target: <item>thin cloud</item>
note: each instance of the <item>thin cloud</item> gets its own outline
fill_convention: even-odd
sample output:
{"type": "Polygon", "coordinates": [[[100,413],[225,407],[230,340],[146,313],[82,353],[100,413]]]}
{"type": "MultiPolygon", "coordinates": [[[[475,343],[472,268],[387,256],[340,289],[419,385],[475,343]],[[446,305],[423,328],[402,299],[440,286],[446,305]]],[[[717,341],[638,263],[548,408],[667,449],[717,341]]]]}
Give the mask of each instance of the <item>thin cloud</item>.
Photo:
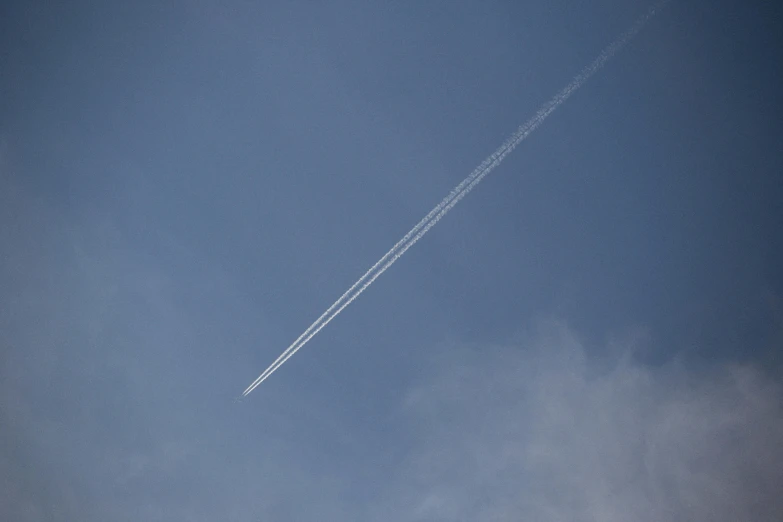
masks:
{"type": "Polygon", "coordinates": [[[770,521],[783,519],[783,503],[778,492],[783,488],[783,405],[780,387],[753,367],[728,365],[698,372],[676,363],[654,369],[635,362],[629,352],[610,361],[588,356],[580,341],[564,325],[552,324],[516,347],[450,351],[433,366],[442,368],[408,394],[403,414],[413,421],[414,448],[388,493],[376,520],[434,520],[647,521],[692,520],[732,521],[740,520],[770,521]]]}

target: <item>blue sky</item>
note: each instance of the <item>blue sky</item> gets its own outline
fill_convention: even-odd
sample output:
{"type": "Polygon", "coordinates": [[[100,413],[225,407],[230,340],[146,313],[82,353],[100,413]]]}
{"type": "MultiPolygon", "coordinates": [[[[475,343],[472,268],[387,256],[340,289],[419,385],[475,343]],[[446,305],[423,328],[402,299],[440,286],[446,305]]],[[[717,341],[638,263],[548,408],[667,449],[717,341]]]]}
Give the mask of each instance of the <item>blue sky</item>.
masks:
{"type": "Polygon", "coordinates": [[[780,351],[783,335],[782,165],[780,8],[753,2],[673,1],[616,57],[555,113],[473,192],[339,317],[242,403],[233,402],[243,389],[330,304],[480,162],[649,7],[645,1],[408,2],[231,2],[7,3],[0,9],[0,448],[0,518],[19,521],[98,520],[778,520],[783,512],[777,493],[783,481],[780,351]]]}

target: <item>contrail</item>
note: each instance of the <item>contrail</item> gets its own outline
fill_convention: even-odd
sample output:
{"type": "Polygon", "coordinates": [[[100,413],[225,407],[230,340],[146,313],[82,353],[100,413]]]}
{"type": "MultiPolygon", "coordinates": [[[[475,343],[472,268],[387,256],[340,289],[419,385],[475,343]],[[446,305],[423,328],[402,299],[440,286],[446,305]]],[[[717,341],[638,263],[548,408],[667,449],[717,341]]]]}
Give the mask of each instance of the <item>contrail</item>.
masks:
{"type": "Polygon", "coordinates": [[[309,327],[274,361],[267,370],[263,373],[244,391],[246,395],[261,382],[272,368],[290,352],[306,341],[301,341],[326,318],[358,287],[380,266],[388,260],[400,247],[406,243],[418,232],[451,201],[461,193],[463,189],[491,165],[500,154],[507,148],[513,146],[514,138],[522,129],[531,124],[532,119],[524,125],[490,156],[486,159],[466,178],[457,186],[437,205],[423,218],[378,261],[309,327]]]}
{"type": "Polygon", "coordinates": [[[537,111],[535,115],[520,127],[493,153],[486,159],[421,220],[310,326],[243,392],[243,396],[247,395],[265,380],[354,300],[427,232],[496,167],[553,112],[601,68],[639,32],[658,10],[670,1],[664,0],[654,6],[629,29],[603,50],[596,59],[579,73],[568,85],[537,111]]]}
{"type": "Polygon", "coordinates": [[[512,141],[510,139],[494,153],[489,157],[455,188],[412,229],[400,240],[358,280],[306,330],[274,361],[267,370],[263,373],[246,389],[245,394],[249,392],[263,380],[270,370],[292,350],[296,348],[304,338],[326,318],[358,287],[380,266],[388,260],[400,247],[406,243],[453,199],[460,194],[465,187],[491,164],[497,154],[512,141]]]}
{"type": "MultiPolygon", "coordinates": [[[[534,123],[535,117],[523,125],[492,154],[487,158],[466,178],[458,185],[437,205],[423,218],[379,260],[358,280],[306,330],[274,361],[267,370],[263,373],[245,390],[248,394],[267,374],[269,370],[285,357],[287,353],[296,348],[304,338],[326,318],[358,287],[380,266],[388,260],[400,247],[406,243],[449,203],[463,191],[472,181],[493,164],[497,158],[509,147],[514,147],[517,136],[534,123]]],[[[550,100],[549,104],[554,103],[550,100]]]]}

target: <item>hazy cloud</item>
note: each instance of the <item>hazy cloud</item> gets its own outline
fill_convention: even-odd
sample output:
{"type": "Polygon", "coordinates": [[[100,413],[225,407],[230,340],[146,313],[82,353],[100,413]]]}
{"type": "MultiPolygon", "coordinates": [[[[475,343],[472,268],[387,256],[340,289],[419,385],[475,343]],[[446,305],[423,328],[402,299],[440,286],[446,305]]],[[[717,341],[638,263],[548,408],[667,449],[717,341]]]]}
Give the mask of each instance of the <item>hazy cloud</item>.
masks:
{"type": "Polygon", "coordinates": [[[512,347],[448,350],[434,363],[434,376],[410,392],[403,411],[415,420],[415,445],[389,493],[384,520],[577,520],[581,521],[742,520],[780,520],[783,514],[779,492],[783,484],[783,419],[779,386],[752,367],[724,366],[696,373],[675,362],[655,369],[634,361],[631,347],[612,359],[591,357],[575,335],[565,325],[550,323],[538,329],[536,334],[512,347]]]}

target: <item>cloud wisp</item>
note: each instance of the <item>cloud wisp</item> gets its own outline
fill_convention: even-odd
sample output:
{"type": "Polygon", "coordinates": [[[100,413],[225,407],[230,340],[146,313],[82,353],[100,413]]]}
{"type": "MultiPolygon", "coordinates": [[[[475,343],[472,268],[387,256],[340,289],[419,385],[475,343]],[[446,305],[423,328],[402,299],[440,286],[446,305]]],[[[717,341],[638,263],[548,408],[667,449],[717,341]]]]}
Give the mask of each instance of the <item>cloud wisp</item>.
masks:
{"type": "Polygon", "coordinates": [[[679,359],[653,368],[634,359],[634,343],[615,343],[609,354],[594,355],[565,324],[550,320],[513,346],[444,347],[433,351],[419,383],[410,390],[402,403],[400,419],[409,425],[412,446],[367,519],[375,521],[502,521],[506,520],[644,522],[697,520],[726,521],[781,521],[783,502],[778,492],[783,484],[783,405],[780,384],[754,366],[722,363],[696,367],[679,359]]]}
{"type": "Polygon", "coordinates": [[[664,0],[652,7],[627,30],[609,45],[564,88],[538,110],[535,115],[522,125],[494,152],[488,157],[467,177],[458,185],[412,229],[399,241],[314,322],[260,375],[243,391],[243,396],[247,396],[338,315],[435,225],[491,172],[523,141],[543,123],[547,117],[566,101],[628,43],[669,0],[664,0]]]}

